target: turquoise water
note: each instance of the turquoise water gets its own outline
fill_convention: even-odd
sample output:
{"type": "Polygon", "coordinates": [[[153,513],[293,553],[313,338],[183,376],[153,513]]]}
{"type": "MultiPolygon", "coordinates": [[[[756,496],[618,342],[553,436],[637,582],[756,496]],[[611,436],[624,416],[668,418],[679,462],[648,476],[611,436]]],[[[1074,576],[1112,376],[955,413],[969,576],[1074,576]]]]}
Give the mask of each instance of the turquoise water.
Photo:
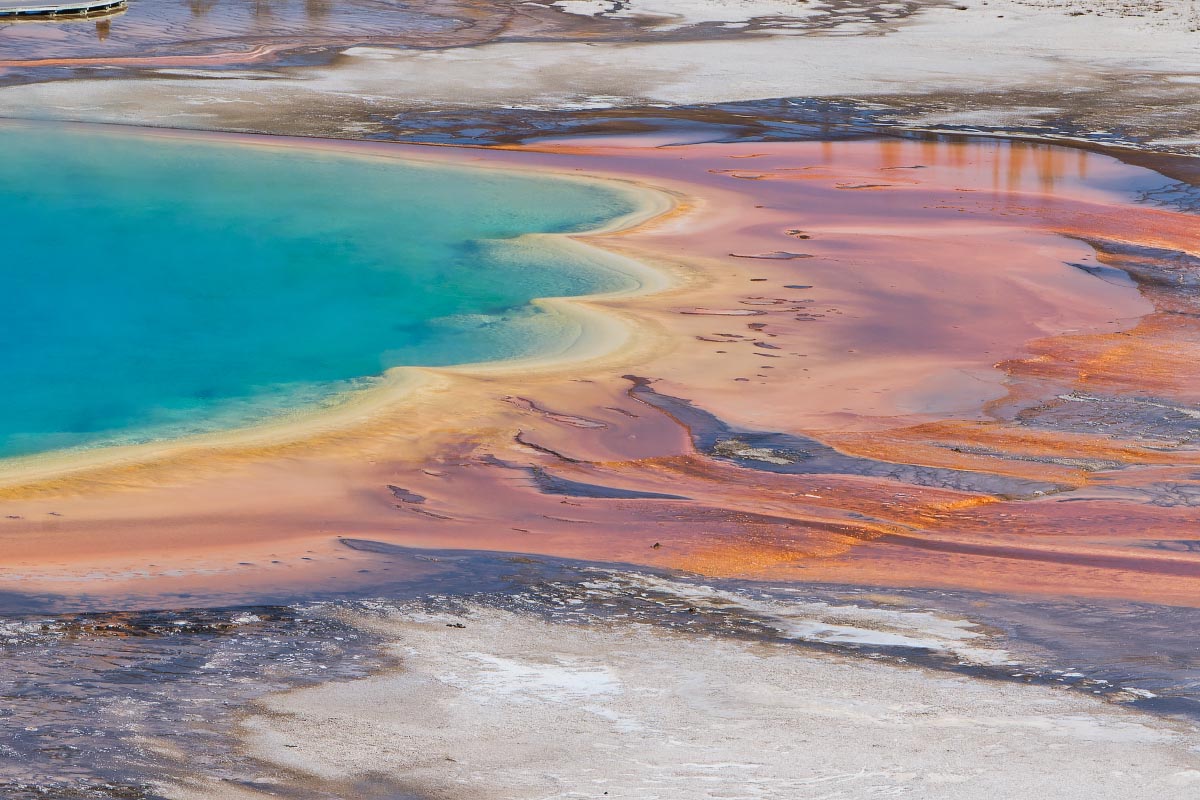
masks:
{"type": "Polygon", "coordinates": [[[0,216],[4,221],[0,303],[0,456],[151,440],[252,423],[368,385],[390,366],[464,363],[534,353],[576,333],[570,322],[530,307],[531,298],[583,294],[629,287],[633,279],[546,240],[520,240],[523,233],[583,231],[634,209],[632,196],[601,184],[347,156],[31,127],[0,128],[0,216]]]}

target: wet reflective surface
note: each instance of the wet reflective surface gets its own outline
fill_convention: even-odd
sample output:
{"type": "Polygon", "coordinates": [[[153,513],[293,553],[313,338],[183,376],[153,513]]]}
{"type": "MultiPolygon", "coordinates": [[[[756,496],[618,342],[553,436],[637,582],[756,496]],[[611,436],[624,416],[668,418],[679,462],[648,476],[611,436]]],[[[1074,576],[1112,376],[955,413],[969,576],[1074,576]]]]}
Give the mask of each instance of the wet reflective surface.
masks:
{"type": "MultiPolygon", "coordinates": [[[[8,485],[0,536],[6,549],[3,690],[6,791],[14,797],[159,797],[156,782],[196,774],[271,793],[270,772],[237,749],[230,733],[265,692],[396,666],[364,618],[483,604],[572,625],[636,624],[918,667],[980,680],[1045,684],[1136,709],[1197,720],[1200,651],[1195,638],[1199,546],[1191,531],[1199,489],[1195,223],[1189,183],[1100,156],[1044,145],[939,139],[675,145],[660,139],[547,137],[516,151],[488,151],[497,164],[605,172],[713,194],[699,229],[661,227],[647,234],[659,251],[705,259],[709,282],[689,294],[630,301],[672,334],[669,356],[641,355],[634,373],[621,362],[570,376],[470,379],[340,439],[229,458],[206,452],[188,462],[8,485]]],[[[393,779],[355,786],[355,798],[411,797],[393,779]]],[[[346,796],[346,789],[317,783],[278,796],[322,800],[346,796]]]]}
{"type": "MultiPolygon", "coordinates": [[[[282,61],[270,53],[370,43],[435,47],[478,44],[514,37],[569,41],[584,31],[598,38],[674,39],[779,32],[850,35],[885,32],[890,24],[907,19],[921,8],[916,2],[882,3],[865,0],[829,0],[796,6],[796,17],[781,16],[765,8],[755,14],[735,7],[727,12],[732,24],[721,24],[719,6],[713,19],[685,17],[681,22],[659,15],[642,15],[618,2],[610,11],[576,8],[569,2],[558,8],[551,2],[454,0],[220,0],[132,0],[124,13],[100,17],[32,22],[0,22],[0,61],[67,59],[83,67],[90,58],[102,63],[110,57],[134,57],[138,60],[175,56],[229,55],[229,62],[306,63],[300,53],[282,61]]],[[[196,66],[220,64],[200,59],[196,66]]]]}
{"type": "MultiPolygon", "coordinates": [[[[8,591],[59,599],[64,607],[141,607],[268,602],[324,584],[378,585],[332,548],[334,537],[379,539],[402,545],[534,552],[586,560],[643,563],[723,577],[1061,594],[1186,605],[1194,602],[1198,566],[1182,533],[1195,500],[1197,387],[1187,358],[1195,341],[1193,215],[1145,200],[1179,181],[1101,156],[1046,145],[933,139],[670,145],[652,137],[543,139],[520,150],[465,151],[463,157],[531,169],[573,167],[721,195],[698,229],[646,231],[648,248],[707,259],[713,284],[695,295],[648,298],[639,307],[670,332],[670,356],[580,374],[503,384],[465,381],[423,404],[392,410],[328,451],[301,440],[283,461],[252,451],[263,466],[221,476],[213,453],[183,458],[184,479],[167,480],[153,468],[41,483],[15,476],[1,530],[15,562],[6,574],[8,591]]],[[[429,149],[369,143],[361,151],[428,153],[429,149]]]]}
{"type": "Polygon", "coordinates": [[[469,20],[454,16],[458,6],[451,3],[438,4],[438,9],[390,0],[132,0],[124,13],[100,19],[0,23],[0,58],[7,60],[83,59],[119,56],[132,57],[242,53],[242,60],[252,61],[255,50],[264,55],[264,47],[278,43],[295,48],[361,40],[419,38],[451,33],[469,26],[469,20]]]}
{"type": "Polygon", "coordinates": [[[946,688],[1029,684],[1104,702],[1151,727],[1200,723],[1200,531],[1200,301],[1200,167],[1127,147],[1109,155],[1049,145],[1050,140],[1195,152],[1195,76],[1109,72],[1085,85],[1056,80],[852,99],[782,98],[736,102],[662,102],[724,57],[651,77],[611,69],[591,90],[582,70],[538,96],[517,98],[546,43],[631,48],[692,40],[716,45],[771,36],[890,35],[931,4],[953,17],[956,4],[818,0],[760,17],[739,3],[689,3],[680,17],[655,16],[651,0],[595,4],[573,0],[132,0],[127,11],[101,18],[0,24],[0,86],[13,87],[0,113],[369,140],[332,146],[427,155],[405,143],[498,146],[460,157],[523,170],[587,172],[668,188],[680,213],[606,245],[674,272],[681,290],[599,309],[627,315],[638,345],[599,365],[513,375],[438,375],[438,390],[342,429],[258,447],[239,445],[89,465],[64,474],[40,464],[0,485],[0,797],[160,800],[191,779],[211,780],[235,800],[426,800],[397,774],[324,779],[254,758],[241,733],[274,692],[404,671],[403,642],[383,632],[385,620],[436,613],[435,633],[460,634],[472,608],[578,629],[633,631],[800,654],[817,663],[876,663],[946,688]],[[522,79],[472,104],[472,81],[448,74],[480,45],[517,46],[495,71],[522,79]],[[1031,142],[962,137],[997,133],[1031,142]]]}

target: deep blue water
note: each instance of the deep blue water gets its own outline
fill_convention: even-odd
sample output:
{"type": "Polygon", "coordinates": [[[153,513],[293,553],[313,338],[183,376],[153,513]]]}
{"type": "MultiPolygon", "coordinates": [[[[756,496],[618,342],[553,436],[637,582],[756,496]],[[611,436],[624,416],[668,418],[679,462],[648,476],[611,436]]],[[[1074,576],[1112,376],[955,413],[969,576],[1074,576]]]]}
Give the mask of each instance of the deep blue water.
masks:
{"type": "Polygon", "coordinates": [[[35,126],[0,127],[0,216],[4,225],[0,264],[0,457],[62,448],[132,442],[241,425],[328,399],[400,365],[441,365],[509,357],[538,351],[575,334],[572,324],[529,306],[531,298],[583,294],[629,286],[633,279],[552,242],[521,240],[523,233],[583,231],[634,209],[631,195],[596,183],[360,157],[35,126]]]}

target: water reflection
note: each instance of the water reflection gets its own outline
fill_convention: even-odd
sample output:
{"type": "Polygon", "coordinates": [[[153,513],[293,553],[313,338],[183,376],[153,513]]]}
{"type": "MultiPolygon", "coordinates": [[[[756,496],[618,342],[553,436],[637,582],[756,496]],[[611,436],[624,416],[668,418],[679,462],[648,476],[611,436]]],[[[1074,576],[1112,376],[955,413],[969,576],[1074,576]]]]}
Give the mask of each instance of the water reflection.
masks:
{"type": "MultiPolygon", "coordinates": [[[[252,50],[254,45],[274,43],[349,45],[368,41],[393,42],[428,42],[430,37],[463,29],[461,8],[467,4],[452,0],[426,7],[419,3],[403,4],[389,0],[176,0],[171,2],[132,2],[118,25],[108,16],[100,24],[86,18],[33,20],[0,28],[0,51],[5,62],[80,59],[108,56],[131,56],[180,55],[182,45],[191,53],[252,50]]],[[[483,13],[503,13],[495,5],[483,13]]],[[[471,15],[478,18],[480,11],[475,9],[471,15]]]]}
{"type": "Polygon", "coordinates": [[[915,134],[905,138],[884,137],[877,140],[873,154],[864,154],[862,142],[826,141],[820,145],[821,162],[825,167],[844,166],[852,148],[856,160],[867,169],[892,172],[896,183],[918,183],[923,168],[937,168],[942,175],[949,173],[969,192],[988,188],[997,195],[1013,195],[1012,202],[1050,204],[1062,190],[1069,190],[1073,195],[1104,194],[1138,195],[1158,189],[1164,185],[1162,177],[1152,172],[1136,173],[1116,168],[1109,157],[1047,143],[1001,139],[966,140],[962,137],[933,134],[915,134]]]}
{"type": "Polygon", "coordinates": [[[125,14],[127,9],[123,7],[91,14],[52,18],[44,18],[6,19],[0,26],[0,45],[5,56],[9,55],[9,43],[15,41],[48,39],[46,30],[70,32],[74,38],[89,41],[94,34],[95,41],[102,43],[108,39],[112,31],[112,23],[114,19],[125,14]]]}

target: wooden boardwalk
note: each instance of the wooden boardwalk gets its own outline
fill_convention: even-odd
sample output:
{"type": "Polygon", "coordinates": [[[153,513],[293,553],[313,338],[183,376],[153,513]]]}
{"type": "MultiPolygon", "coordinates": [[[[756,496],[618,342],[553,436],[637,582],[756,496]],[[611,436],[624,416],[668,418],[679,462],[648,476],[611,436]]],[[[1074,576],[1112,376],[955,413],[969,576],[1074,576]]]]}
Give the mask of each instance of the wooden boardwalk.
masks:
{"type": "Polygon", "coordinates": [[[71,2],[54,3],[43,0],[0,0],[0,18],[46,18],[64,16],[84,16],[109,12],[125,7],[127,0],[75,0],[71,2]]]}

